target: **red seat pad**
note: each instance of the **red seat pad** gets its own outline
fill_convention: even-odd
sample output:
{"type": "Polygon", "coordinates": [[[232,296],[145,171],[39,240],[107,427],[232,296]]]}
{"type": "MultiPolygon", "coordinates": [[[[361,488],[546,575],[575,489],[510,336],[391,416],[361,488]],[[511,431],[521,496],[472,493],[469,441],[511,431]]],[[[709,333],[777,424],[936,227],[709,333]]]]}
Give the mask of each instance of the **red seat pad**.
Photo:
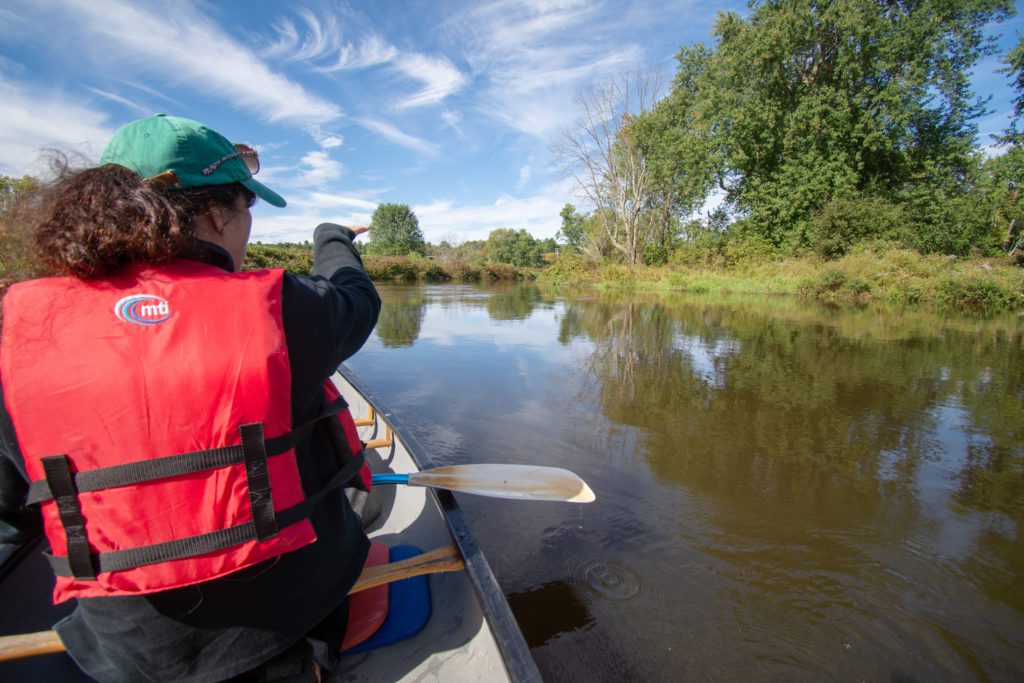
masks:
{"type": "MultiPolygon", "coordinates": [[[[341,650],[345,650],[361,643],[374,634],[384,622],[387,616],[389,607],[389,597],[388,584],[378,586],[349,595],[349,607],[347,627],[341,650]]],[[[385,564],[389,563],[389,549],[385,543],[373,542],[370,549],[364,568],[385,564]]]]}

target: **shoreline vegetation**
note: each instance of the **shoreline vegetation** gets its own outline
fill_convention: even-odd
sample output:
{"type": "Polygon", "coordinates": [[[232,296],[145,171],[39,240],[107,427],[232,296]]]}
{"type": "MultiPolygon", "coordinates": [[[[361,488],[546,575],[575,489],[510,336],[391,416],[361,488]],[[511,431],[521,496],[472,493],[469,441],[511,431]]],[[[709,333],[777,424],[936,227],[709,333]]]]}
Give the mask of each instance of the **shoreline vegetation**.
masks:
{"type": "MultiPolygon", "coordinates": [[[[841,306],[867,306],[873,302],[931,309],[949,313],[984,316],[1015,312],[1024,317],[1024,271],[1013,256],[969,257],[921,253],[884,242],[857,245],[841,258],[827,260],[812,253],[798,257],[778,258],[759,253],[747,253],[729,258],[686,260],[684,252],[676,253],[662,266],[637,265],[632,268],[609,260],[597,260],[574,254],[546,253],[542,265],[526,267],[488,260],[413,254],[406,256],[378,256],[363,253],[364,264],[371,279],[379,283],[484,283],[504,281],[531,281],[557,287],[670,294],[745,295],[781,295],[841,306]]],[[[251,243],[243,269],[282,268],[301,274],[312,273],[312,243],[263,244],[251,243]]],[[[0,227],[0,297],[13,282],[46,275],[38,267],[23,236],[0,227]]]]}
{"type": "MultiPolygon", "coordinates": [[[[720,295],[741,294],[787,295],[831,304],[861,306],[876,302],[933,308],[947,312],[985,315],[1009,312],[1024,312],[1024,272],[1010,257],[964,258],[934,254],[925,255],[882,242],[857,247],[839,259],[825,260],[812,255],[777,260],[749,255],[726,264],[670,262],[661,266],[627,266],[573,255],[547,254],[544,267],[526,268],[504,263],[411,256],[363,256],[365,268],[374,282],[419,283],[522,281],[529,280],[561,287],[720,295]]],[[[312,244],[251,244],[245,268],[281,267],[299,273],[312,272],[312,244]]]]}

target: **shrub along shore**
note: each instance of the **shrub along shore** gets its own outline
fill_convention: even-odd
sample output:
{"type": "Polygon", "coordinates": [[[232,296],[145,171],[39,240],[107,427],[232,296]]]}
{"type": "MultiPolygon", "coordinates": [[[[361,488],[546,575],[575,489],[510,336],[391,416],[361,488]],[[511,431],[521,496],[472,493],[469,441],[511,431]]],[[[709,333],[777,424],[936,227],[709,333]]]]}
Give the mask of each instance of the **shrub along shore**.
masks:
{"type": "MultiPolygon", "coordinates": [[[[780,294],[844,305],[864,305],[873,301],[931,307],[952,312],[984,314],[1024,310],[1024,271],[1008,258],[960,258],[933,254],[925,255],[879,242],[871,246],[859,246],[840,259],[826,260],[813,256],[783,259],[744,258],[726,265],[670,263],[660,267],[638,266],[630,269],[620,264],[595,261],[576,256],[554,256],[546,266],[538,269],[519,268],[505,263],[471,263],[456,259],[444,260],[419,257],[363,256],[365,267],[375,282],[483,282],[529,280],[560,286],[719,294],[780,294]]],[[[296,272],[309,273],[312,267],[311,246],[252,244],[245,268],[283,267],[296,272]]]]}

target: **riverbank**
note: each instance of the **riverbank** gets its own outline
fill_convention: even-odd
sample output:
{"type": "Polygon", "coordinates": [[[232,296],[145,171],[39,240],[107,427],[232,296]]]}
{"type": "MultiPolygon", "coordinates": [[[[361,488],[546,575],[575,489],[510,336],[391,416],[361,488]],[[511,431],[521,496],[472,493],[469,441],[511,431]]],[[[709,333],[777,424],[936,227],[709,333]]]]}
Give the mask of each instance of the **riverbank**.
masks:
{"type": "Polygon", "coordinates": [[[540,272],[538,280],[552,284],[606,288],[628,288],[720,294],[787,294],[831,303],[860,305],[875,301],[899,304],[932,306],[946,310],[981,313],[1024,310],[1024,270],[1003,258],[960,259],[938,255],[923,255],[904,249],[864,249],[830,262],[811,257],[769,261],[740,262],[728,268],[674,265],[655,268],[640,267],[632,270],[613,264],[600,264],[579,259],[562,259],[540,272]]]}
{"type": "MultiPolygon", "coordinates": [[[[964,259],[939,255],[924,255],[909,250],[877,246],[872,249],[858,249],[840,259],[827,261],[812,257],[771,260],[746,259],[724,266],[670,264],[662,267],[638,267],[631,270],[622,265],[566,256],[555,257],[544,269],[524,269],[501,263],[474,264],[464,261],[421,258],[364,256],[364,263],[371,278],[379,282],[479,282],[533,279],[558,286],[719,294],[783,294],[843,305],[863,305],[874,301],[935,308],[957,312],[990,314],[1007,311],[1024,311],[1024,270],[1007,259],[993,258],[964,259]]],[[[246,267],[285,267],[296,272],[311,272],[312,252],[299,246],[251,245],[246,267]]]]}

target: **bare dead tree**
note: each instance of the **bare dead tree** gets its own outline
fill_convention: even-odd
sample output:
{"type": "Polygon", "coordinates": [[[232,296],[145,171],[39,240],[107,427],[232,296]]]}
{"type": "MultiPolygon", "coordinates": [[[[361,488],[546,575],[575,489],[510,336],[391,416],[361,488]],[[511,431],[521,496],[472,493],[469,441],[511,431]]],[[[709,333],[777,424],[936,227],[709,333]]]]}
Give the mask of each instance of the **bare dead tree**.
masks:
{"type": "Polygon", "coordinates": [[[630,122],[638,115],[653,108],[662,83],[658,73],[628,71],[577,97],[580,118],[575,128],[562,131],[552,150],[561,160],[567,175],[575,180],[582,198],[596,209],[595,214],[611,245],[625,256],[627,264],[632,268],[638,261],[649,222],[643,220],[643,212],[651,191],[651,178],[644,158],[630,129],[630,122]]]}
{"type": "Polygon", "coordinates": [[[464,241],[459,233],[453,231],[448,233],[444,239],[439,244],[436,248],[436,253],[439,260],[447,262],[455,259],[458,255],[460,247],[464,241]]]}

